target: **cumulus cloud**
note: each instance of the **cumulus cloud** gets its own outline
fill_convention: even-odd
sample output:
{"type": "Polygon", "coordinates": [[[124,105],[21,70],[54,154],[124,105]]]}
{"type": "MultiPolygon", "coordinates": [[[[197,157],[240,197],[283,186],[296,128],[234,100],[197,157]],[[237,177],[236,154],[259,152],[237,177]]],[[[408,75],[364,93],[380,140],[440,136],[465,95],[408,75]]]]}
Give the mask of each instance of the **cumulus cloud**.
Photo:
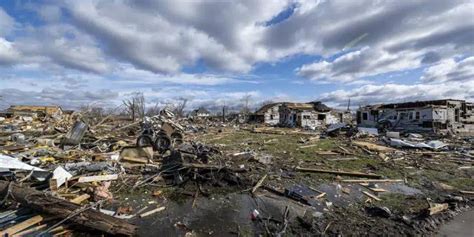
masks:
{"type": "Polygon", "coordinates": [[[329,56],[335,51],[344,49],[347,44],[365,35],[355,47],[368,46],[354,52],[347,53],[332,60],[326,60],[304,65],[297,70],[298,75],[314,80],[320,80],[344,82],[352,81],[364,77],[389,72],[411,69],[426,63],[433,63],[460,54],[473,51],[474,25],[471,14],[474,10],[474,1],[420,1],[399,2],[387,1],[328,1],[321,4],[313,11],[297,14],[286,22],[279,28],[275,28],[267,41],[278,47],[283,48],[299,44],[306,45],[307,51],[325,53],[329,56]],[[301,37],[290,40],[282,34],[300,34],[301,37]],[[301,29],[305,22],[314,23],[309,28],[301,29]],[[311,37],[317,40],[310,41],[311,37]]]}
{"type": "Polygon", "coordinates": [[[322,60],[322,61],[304,65],[296,69],[298,75],[312,80],[319,81],[348,82],[352,82],[364,77],[376,75],[382,73],[411,69],[419,67],[420,63],[417,54],[408,52],[402,55],[395,55],[382,51],[373,50],[367,46],[359,50],[345,54],[337,58],[333,61],[322,60]]]}
{"type": "Polygon", "coordinates": [[[474,83],[474,57],[469,57],[464,59],[456,61],[455,59],[447,59],[424,70],[424,74],[421,78],[422,81],[427,82],[447,82],[451,81],[458,82],[470,82],[474,83]]]}
{"type": "Polygon", "coordinates": [[[354,89],[344,90],[338,90],[320,95],[321,100],[332,103],[338,106],[344,106],[350,98],[354,105],[363,105],[375,103],[400,102],[407,101],[426,100],[452,98],[455,99],[474,100],[474,57],[469,57],[461,60],[450,59],[441,61],[425,69],[421,78],[422,83],[418,83],[409,85],[390,83],[382,85],[366,85],[354,89]]]}
{"type": "Polygon", "coordinates": [[[131,63],[139,68],[161,73],[177,72],[185,65],[193,65],[199,58],[212,68],[230,71],[246,72],[250,70],[253,63],[265,56],[265,49],[254,44],[263,27],[256,24],[269,19],[277,14],[288,4],[283,1],[246,1],[242,2],[226,1],[161,1],[156,3],[147,1],[117,1],[113,2],[97,1],[71,1],[67,8],[73,16],[74,24],[95,37],[104,44],[107,53],[113,57],[131,63]]]}
{"type": "Polygon", "coordinates": [[[5,39],[0,37],[0,66],[5,65],[11,65],[16,63],[20,61],[21,57],[20,53],[16,50],[13,43],[5,39]]]}

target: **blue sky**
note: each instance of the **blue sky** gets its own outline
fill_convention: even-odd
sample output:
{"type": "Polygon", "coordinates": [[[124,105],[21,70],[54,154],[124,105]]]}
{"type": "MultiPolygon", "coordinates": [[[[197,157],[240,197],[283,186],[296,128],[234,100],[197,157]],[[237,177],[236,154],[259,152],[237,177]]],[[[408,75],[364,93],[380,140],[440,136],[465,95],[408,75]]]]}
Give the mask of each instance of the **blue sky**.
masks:
{"type": "Polygon", "coordinates": [[[232,1],[105,1],[95,0],[73,1],[0,1],[0,107],[23,103],[58,104],[68,108],[77,108],[84,105],[115,106],[132,93],[138,91],[144,93],[148,105],[168,106],[186,97],[190,102],[189,108],[201,106],[216,108],[224,104],[238,107],[244,96],[251,95],[252,106],[257,107],[264,101],[306,101],[321,100],[333,107],[344,107],[350,98],[353,106],[376,103],[445,98],[474,100],[474,57],[473,53],[474,25],[474,2],[469,0],[361,1],[330,0],[232,1]]]}

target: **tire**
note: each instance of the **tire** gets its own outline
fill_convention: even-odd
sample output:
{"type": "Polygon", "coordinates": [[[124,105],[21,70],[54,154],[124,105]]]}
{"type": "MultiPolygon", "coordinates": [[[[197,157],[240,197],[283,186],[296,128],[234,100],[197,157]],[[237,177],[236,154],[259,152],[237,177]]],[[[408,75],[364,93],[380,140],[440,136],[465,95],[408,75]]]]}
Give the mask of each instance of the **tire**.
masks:
{"type": "Polygon", "coordinates": [[[151,136],[147,135],[140,135],[137,139],[136,146],[139,147],[154,146],[153,140],[151,136]]]}
{"type": "Polygon", "coordinates": [[[155,140],[155,149],[161,153],[163,153],[167,151],[171,146],[171,141],[167,136],[163,134],[159,134],[155,140]]]}

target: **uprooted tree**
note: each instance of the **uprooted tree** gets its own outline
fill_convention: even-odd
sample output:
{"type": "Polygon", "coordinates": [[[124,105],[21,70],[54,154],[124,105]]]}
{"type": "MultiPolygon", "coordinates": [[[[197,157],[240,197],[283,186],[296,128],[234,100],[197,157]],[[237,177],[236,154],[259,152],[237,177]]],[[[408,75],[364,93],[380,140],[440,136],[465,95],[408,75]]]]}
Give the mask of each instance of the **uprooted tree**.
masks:
{"type": "Polygon", "coordinates": [[[184,115],[184,111],[188,102],[189,102],[189,98],[180,97],[174,105],[174,107],[173,112],[174,112],[176,116],[181,117],[185,116],[184,115]]]}

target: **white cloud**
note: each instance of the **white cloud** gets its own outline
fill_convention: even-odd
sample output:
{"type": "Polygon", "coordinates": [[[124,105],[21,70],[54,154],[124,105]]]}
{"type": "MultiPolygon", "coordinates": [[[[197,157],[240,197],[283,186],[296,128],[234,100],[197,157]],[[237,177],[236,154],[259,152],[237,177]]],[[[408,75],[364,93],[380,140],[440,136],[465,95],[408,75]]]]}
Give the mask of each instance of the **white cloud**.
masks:
{"type": "Polygon", "coordinates": [[[425,64],[435,63],[440,60],[448,58],[474,50],[472,42],[474,35],[474,20],[470,20],[474,9],[474,1],[404,1],[400,2],[388,1],[327,1],[317,7],[314,11],[298,14],[284,23],[286,30],[276,28],[267,41],[281,48],[299,44],[306,45],[306,51],[314,53],[318,52],[330,56],[336,51],[340,51],[356,39],[362,38],[354,47],[367,46],[359,50],[337,57],[334,61],[328,60],[304,65],[297,70],[298,75],[314,80],[324,80],[334,82],[347,82],[357,80],[363,77],[389,72],[405,70],[415,68],[425,64]],[[290,35],[301,33],[301,37],[292,39],[284,36],[283,32],[290,35]],[[308,26],[308,22],[312,22],[313,26],[308,26]]]}
{"type": "Polygon", "coordinates": [[[374,103],[399,102],[406,101],[426,100],[451,98],[455,99],[474,100],[474,57],[456,61],[455,59],[444,60],[425,69],[421,78],[422,83],[404,84],[389,83],[382,85],[366,85],[354,89],[344,90],[338,90],[322,94],[319,98],[324,101],[333,103],[340,106],[344,106],[350,98],[354,105],[362,105],[374,103]]]}
{"type": "Polygon", "coordinates": [[[297,74],[303,77],[318,81],[341,82],[345,82],[347,83],[356,81],[363,77],[376,75],[382,73],[416,68],[420,66],[419,57],[416,53],[408,52],[401,55],[396,55],[390,54],[384,51],[373,50],[367,46],[359,50],[345,54],[337,58],[332,62],[324,60],[310,64],[306,64],[296,70],[297,74]]]}
{"type": "Polygon", "coordinates": [[[458,61],[451,59],[444,60],[424,70],[424,75],[420,78],[424,82],[447,82],[451,81],[458,82],[474,82],[474,57],[469,57],[458,61]]]}
{"type": "Polygon", "coordinates": [[[19,61],[21,57],[20,53],[16,50],[13,43],[8,41],[5,39],[0,37],[0,66],[3,65],[11,65],[19,61]]]}

